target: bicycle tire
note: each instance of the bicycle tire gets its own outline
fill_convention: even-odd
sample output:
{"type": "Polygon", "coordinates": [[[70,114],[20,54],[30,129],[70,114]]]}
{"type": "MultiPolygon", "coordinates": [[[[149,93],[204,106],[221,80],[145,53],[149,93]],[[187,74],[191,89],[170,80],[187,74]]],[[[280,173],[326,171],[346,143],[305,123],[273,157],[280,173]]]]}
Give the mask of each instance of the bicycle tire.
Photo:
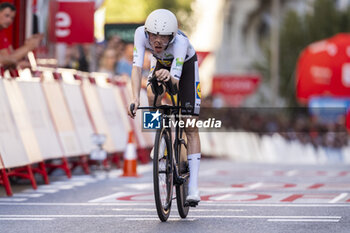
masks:
{"type": "Polygon", "coordinates": [[[171,137],[171,133],[169,129],[163,128],[158,130],[157,130],[154,148],[153,169],[153,175],[154,193],[155,201],[157,212],[159,219],[163,222],[167,221],[170,214],[172,201],[173,189],[173,163],[172,154],[171,137]],[[166,143],[166,149],[161,156],[160,151],[161,141],[163,137],[166,143]]]}
{"type": "MultiPolygon", "coordinates": [[[[185,183],[181,185],[176,185],[176,195],[178,212],[181,218],[186,218],[188,214],[189,210],[189,206],[185,207],[185,203],[188,191],[188,180],[187,178],[185,183]]],[[[188,174],[189,176],[189,171],[187,157],[187,149],[184,143],[179,143],[178,146],[177,150],[176,161],[178,165],[179,175],[184,175],[188,174]]]]}

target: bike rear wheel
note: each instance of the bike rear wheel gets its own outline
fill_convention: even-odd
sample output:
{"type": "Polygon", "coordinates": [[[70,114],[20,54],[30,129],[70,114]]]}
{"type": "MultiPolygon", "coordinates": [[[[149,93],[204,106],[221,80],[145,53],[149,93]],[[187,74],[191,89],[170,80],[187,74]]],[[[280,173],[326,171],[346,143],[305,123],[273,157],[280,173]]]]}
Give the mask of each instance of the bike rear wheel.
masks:
{"type": "Polygon", "coordinates": [[[157,212],[158,216],[161,221],[167,221],[168,217],[169,217],[171,208],[173,191],[173,163],[172,154],[171,137],[171,133],[169,129],[163,128],[157,131],[156,136],[154,148],[153,169],[153,174],[154,194],[157,212]],[[163,147],[165,142],[165,148],[163,147]]]}
{"type": "Polygon", "coordinates": [[[181,137],[182,135],[182,139],[178,145],[176,158],[178,166],[179,175],[185,177],[187,177],[185,182],[181,185],[176,185],[176,192],[177,206],[179,214],[181,218],[186,218],[188,214],[189,210],[189,206],[185,207],[185,203],[188,192],[188,184],[189,170],[187,158],[187,146],[185,141],[184,136],[181,131],[180,136],[181,137]]]}

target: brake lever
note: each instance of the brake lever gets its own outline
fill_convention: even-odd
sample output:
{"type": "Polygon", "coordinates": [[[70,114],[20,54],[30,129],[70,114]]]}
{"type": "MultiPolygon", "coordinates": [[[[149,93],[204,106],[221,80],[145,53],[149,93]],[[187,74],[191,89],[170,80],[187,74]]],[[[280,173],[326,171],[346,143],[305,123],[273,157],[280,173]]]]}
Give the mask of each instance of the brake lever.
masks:
{"type": "Polygon", "coordinates": [[[133,103],[131,104],[130,105],[130,111],[133,117],[135,116],[134,112],[135,106],[135,104],[133,103]]]}

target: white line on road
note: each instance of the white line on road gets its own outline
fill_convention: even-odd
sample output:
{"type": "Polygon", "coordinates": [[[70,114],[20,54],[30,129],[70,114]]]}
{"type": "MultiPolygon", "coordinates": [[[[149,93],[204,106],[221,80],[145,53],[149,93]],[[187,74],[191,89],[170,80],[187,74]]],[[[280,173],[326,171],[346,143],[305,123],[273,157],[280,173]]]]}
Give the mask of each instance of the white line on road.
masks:
{"type": "Polygon", "coordinates": [[[32,221],[46,221],[55,219],[53,218],[30,218],[27,217],[23,218],[0,218],[0,221],[21,221],[25,220],[32,221]]]}
{"type": "Polygon", "coordinates": [[[28,199],[26,198],[13,198],[10,197],[6,198],[0,198],[0,202],[20,202],[25,201],[28,199]]]}
{"type": "Polygon", "coordinates": [[[215,198],[215,200],[218,200],[216,201],[220,200],[224,200],[232,196],[232,194],[225,194],[227,195],[223,195],[215,198]]]}
{"type": "Polygon", "coordinates": [[[298,172],[298,170],[291,170],[287,172],[286,175],[290,177],[293,176],[295,176],[298,172]]]}
{"type": "MultiPolygon", "coordinates": [[[[7,200],[11,199],[9,198],[0,199],[0,206],[4,205],[23,206],[155,206],[155,204],[150,202],[96,202],[90,203],[92,202],[86,203],[39,203],[31,202],[22,203],[18,202],[6,203],[7,200]],[[1,203],[2,199],[6,202],[1,203]]],[[[216,207],[308,207],[312,208],[317,207],[325,208],[332,207],[350,207],[350,204],[322,204],[324,203],[316,204],[273,204],[275,203],[267,204],[259,204],[239,203],[241,204],[227,203],[205,202],[200,202],[199,206],[216,207]]],[[[22,199],[19,201],[23,201],[22,199]]]]}
{"type": "MultiPolygon", "coordinates": [[[[123,220],[128,221],[160,221],[159,218],[126,218],[123,220]]],[[[186,219],[178,218],[171,218],[171,217],[166,221],[170,222],[168,221],[194,221],[197,219],[191,218],[184,218],[186,219]]]]}
{"type": "Polygon", "coordinates": [[[257,183],[255,183],[249,186],[249,189],[255,189],[262,186],[264,184],[261,182],[257,183]]]}
{"type": "Polygon", "coordinates": [[[14,194],[13,197],[26,197],[31,198],[40,197],[44,195],[45,194],[37,193],[16,193],[18,194],[14,194]]]}
{"type": "MultiPolygon", "coordinates": [[[[155,215],[131,215],[133,214],[127,215],[123,214],[117,215],[109,215],[111,214],[103,215],[51,215],[47,214],[45,215],[0,215],[0,218],[36,218],[34,217],[41,218],[137,218],[148,217],[152,217],[155,215]]],[[[195,216],[191,215],[192,218],[234,218],[257,219],[329,219],[336,219],[340,220],[341,216],[259,216],[253,215],[255,216],[241,215],[203,215],[205,216],[199,215],[195,216]]]]}
{"type": "Polygon", "coordinates": [[[349,194],[347,193],[342,193],[330,201],[328,202],[331,203],[336,203],[344,198],[349,194]]]}
{"type": "Polygon", "coordinates": [[[338,222],[341,220],[339,219],[267,219],[267,221],[272,222],[338,222]]]}
{"type": "MultiPolygon", "coordinates": [[[[154,208],[149,209],[143,208],[114,208],[111,210],[116,211],[139,211],[152,212],[156,212],[156,209],[154,208]]],[[[224,210],[222,209],[191,209],[190,213],[191,212],[221,212],[224,210]]],[[[228,212],[242,212],[247,210],[239,209],[226,209],[223,211],[228,212]]]]}

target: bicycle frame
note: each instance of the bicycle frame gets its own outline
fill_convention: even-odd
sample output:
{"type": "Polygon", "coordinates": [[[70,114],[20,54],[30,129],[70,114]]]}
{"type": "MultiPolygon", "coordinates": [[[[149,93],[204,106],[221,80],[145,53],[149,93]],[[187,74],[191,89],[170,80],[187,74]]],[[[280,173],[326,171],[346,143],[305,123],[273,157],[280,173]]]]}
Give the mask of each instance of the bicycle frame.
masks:
{"type": "MultiPolygon", "coordinates": [[[[174,116],[175,118],[175,122],[179,122],[181,114],[181,109],[189,110],[187,109],[190,107],[183,107],[179,105],[179,101],[175,106],[175,102],[173,94],[170,94],[173,106],[168,105],[164,105],[156,106],[157,100],[159,96],[156,92],[153,105],[154,103],[154,106],[143,107],[139,107],[138,109],[159,110],[163,110],[162,115],[163,118],[165,118],[165,122],[169,122],[170,120],[169,116],[174,116]]],[[[187,178],[188,177],[183,177],[179,175],[179,173],[176,161],[177,156],[180,156],[178,152],[178,145],[180,144],[184,144],[187,149],[187,146],[182,138],[183,131],[181,131],[179,125],[177,124],[175,128],[175,134],[173,146],[174,148],[174,153],[170,156],[172,156],[174,166],[173,169],[175,179],[174,180],[176,185],[180,185],[184,183],[187,178]]],[[[173,136],[171,134],[170,136],[171,138],[173,136]]]]}

